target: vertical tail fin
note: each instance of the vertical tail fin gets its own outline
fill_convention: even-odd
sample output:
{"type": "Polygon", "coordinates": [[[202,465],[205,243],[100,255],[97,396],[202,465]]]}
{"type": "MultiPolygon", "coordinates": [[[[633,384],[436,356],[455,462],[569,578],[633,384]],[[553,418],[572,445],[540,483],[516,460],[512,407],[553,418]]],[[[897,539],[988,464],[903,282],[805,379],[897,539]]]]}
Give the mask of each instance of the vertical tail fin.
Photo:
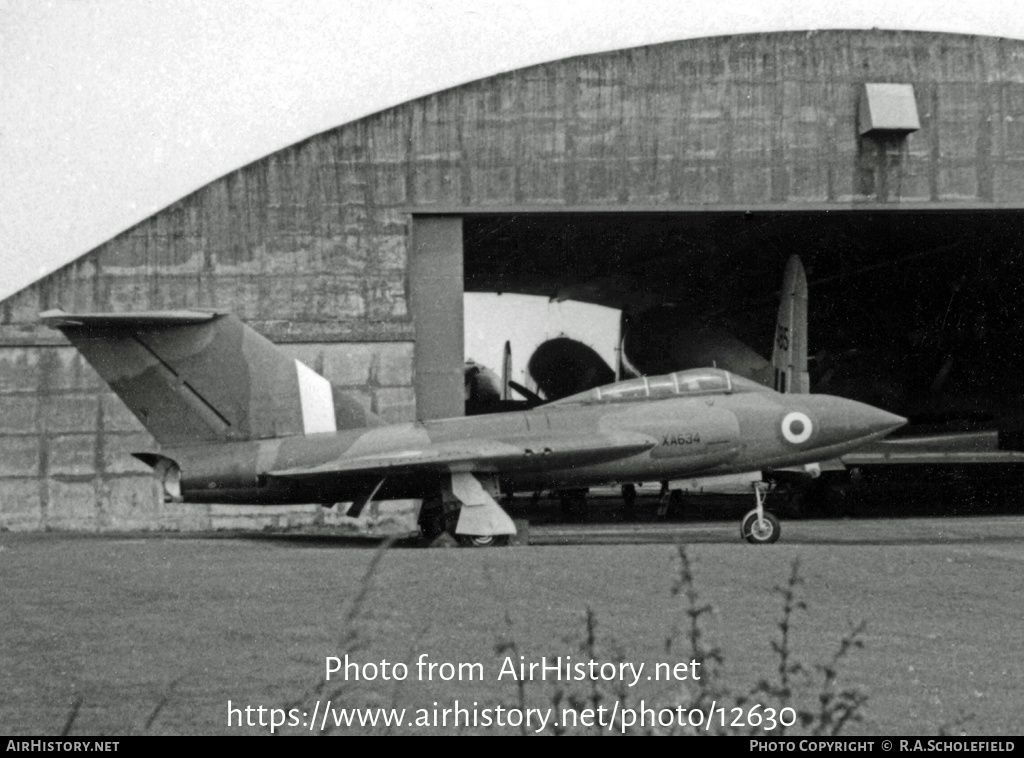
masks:
{"type": "Polygon", "coordinates": [[[808,323],[807,319],[808,289],[806,275],[799,257],[795,255],[789,258],[785,271],[776,326],[772,360],[775,390],[782,393],[806,394],[810,391],[807,358],[808,323]]]}
{"type": "MultiPolygon", "coordinates": [[[[191,311],[120,314],[67,314],[58,310],[40,314],[44,323],[60,330],[118,395],[161,445],[172,446],[222,441],[260,439],[334,431],[338,426],[333,388],[330,382],[287,354],[231,314],[191,311]]],[[[365,416],[360,423],[351,418],[347,426],[365,426],[365,416]]],[[[342,417],[352,416],[346,406],[342,417]]]]}

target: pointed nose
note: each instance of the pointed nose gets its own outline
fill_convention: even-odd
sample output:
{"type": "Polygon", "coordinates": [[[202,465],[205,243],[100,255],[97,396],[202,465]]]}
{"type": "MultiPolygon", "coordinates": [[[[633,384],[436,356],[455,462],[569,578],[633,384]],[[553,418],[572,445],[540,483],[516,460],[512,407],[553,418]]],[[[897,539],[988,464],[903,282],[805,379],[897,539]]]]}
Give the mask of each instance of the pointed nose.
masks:
{"type": "Polygon", "coordinates": [[[851,418],[850,423],[851,431],[859,431],[858,437],[863,436],[878,439],[907,424],[906,418],[860,402],[847,400],[850,407],[847,413],[851,418]]]}
{"type": "Polygon", "coordinates": [[[807,421],[798,414],[789,414],[783,420],[782,435],[789,442],[797,445],[804,444],[833,452],[847,452],[884,436],[907,423],[906,418],[857,401],[825,395],[808,395],[801,397],[806,404],[813,429],[801,427],[801,421],[807,421]]]}

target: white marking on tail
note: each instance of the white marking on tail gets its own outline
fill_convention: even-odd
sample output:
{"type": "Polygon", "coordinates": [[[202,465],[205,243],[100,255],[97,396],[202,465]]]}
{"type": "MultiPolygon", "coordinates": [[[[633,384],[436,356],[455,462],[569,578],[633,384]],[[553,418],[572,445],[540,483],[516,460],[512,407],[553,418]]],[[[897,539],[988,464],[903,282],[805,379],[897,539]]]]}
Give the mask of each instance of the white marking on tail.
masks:
{"type": "Polygon", "coordinates": [[[309,434],[337,431],[332,387],[329,381],[315,372],[297,359],[296,364],[304,433],[309,434]]]}

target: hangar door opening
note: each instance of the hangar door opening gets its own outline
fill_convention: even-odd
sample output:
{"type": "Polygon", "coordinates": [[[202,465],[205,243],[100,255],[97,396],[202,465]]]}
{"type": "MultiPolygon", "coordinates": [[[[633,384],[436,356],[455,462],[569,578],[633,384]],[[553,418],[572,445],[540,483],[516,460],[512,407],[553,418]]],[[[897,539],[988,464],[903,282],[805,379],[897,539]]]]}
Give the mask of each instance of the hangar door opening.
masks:
{"type": "Polygon", "coordinates": [[[909,416],[916,429],[998,428],[1011,433],[1024,429],[1024,240],[1019,209],[874,210],[633,212],[601,213],[501,213],[415,217],[409,281],[417,331],[417,400],[429,415],[458,415],[463,396],[461,291],[519,293],[598,304],[623,309],[624,354],[633,369],[652,374],[689,367],[679,362],[708,355],[679,335],[706,335],[705,343],[727,350],[738,344],[765,356],[770,353],[778,290],[788,257],[799,254],[808,274],[812,390],[855,398],[909,416]]]}

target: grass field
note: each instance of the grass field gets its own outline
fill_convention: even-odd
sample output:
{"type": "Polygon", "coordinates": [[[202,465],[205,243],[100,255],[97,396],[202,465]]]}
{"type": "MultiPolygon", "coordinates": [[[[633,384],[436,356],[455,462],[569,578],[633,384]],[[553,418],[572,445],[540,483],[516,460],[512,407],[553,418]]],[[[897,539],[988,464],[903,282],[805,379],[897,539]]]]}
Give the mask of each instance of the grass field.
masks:
{"type": "MultiPolygon", "coordinates": [[[[418,681],[413,667],[405,682],[380,682],[344,688],[345,705],[379,703],[412,709],[450,706],[452,701],[515,704],[520,696],[515,681],[496,681],[503,656],[495,646],[511,639],[527,660],[570,655],[578,662],[587,609],[594,611],[598,654],[635,663],[690,661],[684,633],[667,654],[664,644],[674,625],[686,625],[686,600],[671,593],[680,561],[673,545],[536,546],[485,550],[392,549],[383,554],[355,629],[343,619],[376,550],[349,541],[289,536],[132,537],[0,534],[0,597],[3,633],[0,642],[0,733],[58,734],[78,700],[72,734],[208,734],[269,732],[268,728],[228,727],[228,704],[276,707],[310,698],[323,682],[324,658],[350,650],[347,635],[359,631],[355,660],[412,663],[423,653],[429,662],[481,663],[484,681],[418,681]]],[[[725,685],[743,691],[779,667],[769,641],[778,638],[782,601],[772,587],[786,584],[794,558],[800,561],[802,609],[793,616],[790,647],[804,664],[828,661],[853,624],[866,621],[862,649],[852,649],[841,665],[837,686],[867,693],[862,722],[849,725],[845,734],[934,734],[944,727],[971,734],[1020,734],[1024,699],[1024,518],[959,520],[946,538],[913,544],[899,538],[909,521],[880,530],[878,522],[843,522],[844,542],[753,547],[738,543],[687,545],[699,596],[716,610],[702,618],[707,638],[723,651],[725,685]],[[852,534],[863,525],[874,537],[860,545],[852,534]]],[[[644,680],[629,690],[629,701],[666,701],[666,686],[644,680]]],[[[554,684],[532,680],[522,692],[529,706],[549,706],[554,684]]]]}

